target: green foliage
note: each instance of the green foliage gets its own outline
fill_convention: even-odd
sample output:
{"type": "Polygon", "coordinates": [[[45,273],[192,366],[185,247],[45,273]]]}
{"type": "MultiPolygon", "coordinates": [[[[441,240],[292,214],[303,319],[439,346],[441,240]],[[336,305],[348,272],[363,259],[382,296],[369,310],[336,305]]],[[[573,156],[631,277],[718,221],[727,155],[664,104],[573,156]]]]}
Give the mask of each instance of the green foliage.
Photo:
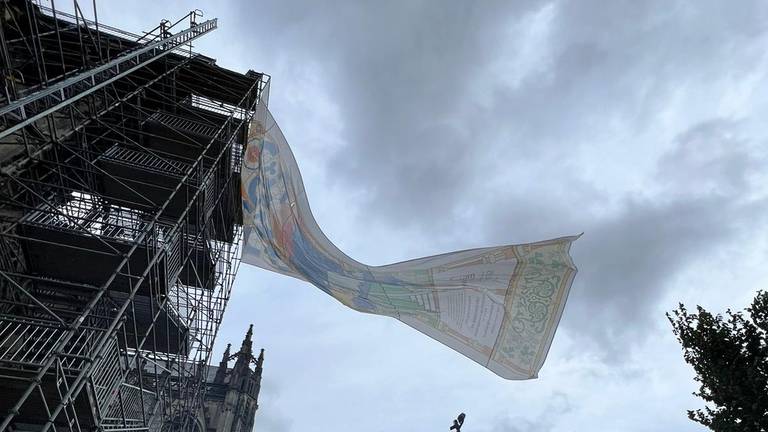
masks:
{"type": "Polygon", "coordinates": [[[738,432],[768,431],[768,293],[760,291],[745,312],[734,312],[727,310],[725,317],[719,314],[714,315],[697,305],[697,313],[690,313],[683,304],[667,316],[682,347],[685,359],[695,370],[700,387],[695,394],[708,403],[704,408],[687,411],[691,419],[719,432],[738,432]]]}

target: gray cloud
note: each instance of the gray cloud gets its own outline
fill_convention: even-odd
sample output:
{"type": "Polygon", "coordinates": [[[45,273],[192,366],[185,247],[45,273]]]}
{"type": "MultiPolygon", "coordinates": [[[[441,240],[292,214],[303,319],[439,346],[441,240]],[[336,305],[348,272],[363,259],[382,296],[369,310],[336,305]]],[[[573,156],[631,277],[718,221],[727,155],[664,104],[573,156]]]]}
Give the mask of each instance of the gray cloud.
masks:
{"type": "MultiPolygon", "coordinates": [[[[519,196],[509,198],[501,207],[490,213],[486,225],[489,239],[519,241],[520,237],[510,238],[510,225],[534,238],[553,237],[559,228],[566,227],[572,231],[583,230],[586,234],[574,245],[573,253],[580,270],[572,291],[563,324],[575,337],[590,342],[610,357],[621,358],[627,353],[625,340],[641,341],[649,334],[649,330],[664,318],[652,312],[662,294],[668,289],[677,274],[703,259],[732,245],[765,225],[764,211],[767,205],[765,188],[753,178],[765,164],[765,157],[754,144],[741,136],[740,122],[715,118],[693,126],[678,135],[671,149],[660,158],[655,171],[654,189],[644,193],[626,193],[610,213],[604,214],[592,210],[597,202],[610,198],[598,192],[576,194],[577,201],[569,206],[555,200],[519,196]]],[[[534,190],[534,197],[546,191],[534,190]]]]}
{"type": "MultiPolygon", "coordinates": [[[[304,169],[315,208],[340,195],[327,214],[356,213],[360,221],[343,220],[345,241],[358,251],[381,261],[383,250],[411,249],[417,241],[434,253],[457,248],[532,241],[585,231],[572,250],[579,270],[556,341],[540,381],[525,383],[505,383],[478,366],[384,318],[354,315],[307,285],[243,267],[218,342],[238,342],[250,322],[256,323],[256,342],[268,350],[256,429],[268,431],[422,429],[447,427],[447,406],[468,410],[468,431],[572,430],[577,423],[601,430],[609,417],[635,419],[641,411],[658,413],[659,430],[698,430],[683,414],[699,402],[686,399],[696,387],[673,339],[660,314],[659,299],[677,296],[676,278],[688,270],[727,273],[732,269],[710,269],[713,255],[752,250],[766,227],[765,148],[767,3],[706,1],[483,1],[318,2],[303,0],[260,2],[237,0],[196,5],[220,19],[220,29],[199,42],[200,51],[237,70],[258,69],[274,75],[271,103],[304,169]],[[654,392],[638,410],[637,392],[654,392]],[[353,243],[370,235],[382,240],[376,244],[353,243]],[[319,422],[331,412],[334,422],[319,422]],[[594,356],[613,361],[607,366],[594,356]]],[[[99,15],[103,22],[136,31],[151,29],[161,17],[174,18],[189,7],[185,2],[101,3],[99,15]]],[[[697,292],[720,290],[743,298],[748,286],[702,287],[697,292]]],[[[643,418],[610,430],[648,430],[649,420],[643,418]]]]}
{"type": "Polygon", "coordinates": [[[266,396],[260,399],[257,417],[255,423],[258,429],[267,432],[286,432],[291,430],[293,423],[290,416],[285,414],[280,403],[281,395],[281,389],[275,379],[268,374],[263,378],[260,393],[266,396]]]}
{"type": "Polygon", "coordinates": [[[285,10],[277,11],[275,21],[268,24],[275,37],[295,43],[306,60],[320,65],[325,74],[332,98],[339,104],[344,123],[347,145],[330,160],[336,178],[350,186],[359,186],[368,194],[368,209],[385,221],[397,224],[434,225],[435,220],[451,213],[455,204],[455,194],[475,176],[473,150],[466,142],[472,138],[457,116],[457,108],[472,101],[468,84],[478,76],[501,42],[506,25],[514,25],[517,15],[523,15],[531,6],[520,2],[513,10],[507,2],[487,3],[481,7],[465,2],[444,3],[438,8],[426,1],[383,5],[371,3],[339,4],[318,10],[311,6],[285,4],[285,10]],[[413,215],[405,220],[403,214],[413,215]]]}
{"type": "MultiPolygon", "coordinates": [[[[292,423],[289,417],[283,416],[277,416],[274,414],[274,410],[270,410],[271,406],[263,406],[259,412],[255,421],[255,423],[260,430],[268,432],[286,432],[292,430],[292,423]]],[[[272,396],[267,393],[268,397],[272,396]]]]}
{"type": "MultiPolygon", "coordinates": [[[[664,321],[658,307],[684,271],[707,266],[712,255],[750,245],[750,233],[765,232],[766,190],[759,180],[765,164],[765,129],[760,124],[766,112],[764,58],[768,4],[744,1],[737,7],[717,1],[589,2],[541,1],[478,3],[456,2],[288,2],[258,3],[236,1],[230,26],[242,32],[249,48],[230,47],[242,56],[241,63],[273,73],[272,107],[284,108],[285,117],[278,117],[295,149],[311,149],[312,163],[332,187],[350,198],[338,212],[356,212],[360,239],[372,232],[419,232],[432,248],[458,248],[533,241],[585,231],[572,250],[580,270],[561,324],[579,355],[599,354],[626,365],[628,352],[652,337],[664,338],[655,327],[664,321]],[[334,146],[325,149],[305,139],[322,135],[312,110],[332,111],[334,146]]],[[[357,335],[356,349],[365,350],[366,330],[346,328],[312,337],[312,349],[338,360],[355,350],[344,346],[357,335]]],[[[562,424],[528,413],[501,417],[495,430],[557,430],[562,424]]],[[[345,425],[371,415],[356,397],[335,396],[357,415],[345,425]]],[[[291,427],[284,418],[273,419],[268,407],[259,421],[278,432],[291,427]]],[[[272,344],[287,352],[300,343],[276,329],[272,344]]],[[[389,244],[355,246],[378,258],[381,249],[409,247],[389,244]]],[[[283,379],[288,382],[302,368],[286,359],[283,379]]],[[[371,369],[350,367],[349,376],[380,377],[371,369]]],[[[273,318],[277,329],[284,320],[302,324],[301,315],[273,318]]],[[[370,387],[369,391],[391,398],[391,391],[370,387]]],[[[315,303],[309,300],[304,316],[314,313],[315,303]]],[[[405,395],[396,399],[405,406],[414,399],[405,395]]],[[[403,234],[389,243],[414,240],[403,234]]],[[[329,196],[311,195],[313,205],[329,196]]],[[[309,386],[327,379],[322,372],[309,386]]],[[[582,369],[597,368],[589,358],[582,369]]],[[[417,391],[422,384],[417,377],[411,384],[417,391]]],[[[306,416],[294,425],[312,423],[306,416]]],[[[401,342],[381,339],[394,346],[401,342]]]]}
{"type": "Polygon", "coordinates": [[[277,64],[310,64],[339,114],[343,144],[324,157],[330,183],[352,192],[362,220],[447,238],[458,247],[481,246],[481,239],[467,239],[461,224],[480,224],[479,234],[492,243],[532,241],[585,231],[573,250],[580,271],[562,324],[609,354],[617,339],[642,337],[659,318],[650,313],[680,271],[728,245],[741,233],[740,227],[761,223],[752,216],[761,203],[742,199],[757,188],[752,178],[766,160],[754,150],[755,137],[742,130],[750,120],[730,120],[713,108],[727,100],[732,80],[746,80],[760,65],[756,51],[764,46],[768,8],[763,2],[751,2],[735,9],[716,2],[555,2],[537,1],[472,4],[464,2],[345,3],[292,2],[258,5],[243,1],[238,9],[242,27],[263,15],[250,30],[251,38],[275,43],[277,64]],[[602,171],[613,172],[612,180],[603,180],[602,171]]]}
{"type": "Polygon", "coordinates": [[[670,191],[689,194],[710,194],[742,199],[744,194],[755,187],[755,177],[761,173],[766,165],[765,140],[755,143],[741,131],[742,122],[719,118],[703,122],[690,128],[678,136],[676,147],[660,159],[658,172],[665,187],[670,191]]]}
{"type": "Polygon", "coordinates": [[[567,396],[562,393],[556,392],[548,398],[548,401],[541,413],[537,416],[533,418],[529,418],[518,416],[507,416],[499,419],[493,427],[492,432],[548,432],[553,430],[560,417],[571,412],[573,409],[572,405],[567,396]]]}
{"type": "Polygon", "coordinates": [[[566,155],[605,128],[618,123],[637,129],[653,128],[666,104],[687,84],[715,79],[722,73],[722,64],[739,60],[739,65],[728,72],[739,76],[755,64],[732,47],[750,42],[765,31],[766,8],[760,2],[737,8],[723,7],[717,2],[691,4],[662,2],[567,3],[529,1],[510,6],[509,2],[484,3],[482,7],[464,2],[442,2],[438,8],[430,2],[326,4],[287,2],[241,14],[244,20],[259,14],[271,17],[254,30],[290,48],[287,52],[321,68],[325,85],[340,108],[347,144],[329,162],[337,179],[367,192],[367,214],[394,225],[418,225],[432,230],[439,220],[449,227],[463,193],[482,181],[485,173],[479,170],[488,146],[512,147],[516,158],[537,159],[555,154],[566,155]],[[537,53],[512,85],[508,82],[515,71],[512,66],[489,70],[489,65],[511,63],[531,50],[537,53]],[[533,40],[524,36],[538,21],[544,35],[533,40]]]}
{"type": "Polygon", "coordinates": [[[676,274],[703,257],[707,256],[733,238],[736,226],[747,216],[725,199],[692,199],[659,206],[642,201],[629,201],[621,213],[606,220],[598,221],[587,228],[587,233],[577,247],[575,257],[581,269],[578,281],[575,285],[568,311],[567,327],[583,337],[598,343],[607,354],[627,353],[627,345],[621,341],[641,341],[648,335],[648,331],[664,317],[651,313],[661,295],[668,289],[676,274]]]}

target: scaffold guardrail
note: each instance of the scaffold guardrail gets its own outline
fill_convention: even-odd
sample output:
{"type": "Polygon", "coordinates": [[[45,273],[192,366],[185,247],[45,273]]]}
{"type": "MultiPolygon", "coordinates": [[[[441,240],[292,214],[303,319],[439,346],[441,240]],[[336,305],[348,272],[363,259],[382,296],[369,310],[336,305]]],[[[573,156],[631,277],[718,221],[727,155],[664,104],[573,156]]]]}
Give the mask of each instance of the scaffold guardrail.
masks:
{"type": "Polygon", "coordinates": [[[0,140],[28,125],[72,103],[138,69],[172,52],[174,48],[187,43],[217,28],[217,19],[211,19],[191,27],[185,30],[121,55],[105,64],[64,80],[47,88],[8,104],[0,109],[0,117],[6,125],[13,123],[16,118],[18,121],[0,132],[0,140]]]}

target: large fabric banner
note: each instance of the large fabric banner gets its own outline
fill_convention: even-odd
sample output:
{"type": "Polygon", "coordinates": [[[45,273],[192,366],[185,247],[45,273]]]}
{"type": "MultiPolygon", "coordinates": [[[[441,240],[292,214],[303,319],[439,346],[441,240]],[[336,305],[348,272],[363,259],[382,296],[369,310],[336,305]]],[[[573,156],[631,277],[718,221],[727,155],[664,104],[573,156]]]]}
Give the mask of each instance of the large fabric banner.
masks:
{"type": "Polygon", "coordinates": [[[577,237],[568,237],[528,244],[499,246],[459,251],[382,266],[369,266],[351,259],[328,240],[313,218],[297,164],[285,138],[268,110],[262,104],[251,124],[242,173],[242,197],[244,224],[243,262],[309,282],[347,306],[357,311],[393,317],[459,352],[507,379],[535,378],[545,359],[565,304],[576,270],[569,254],[570,245],[577,237]]]}

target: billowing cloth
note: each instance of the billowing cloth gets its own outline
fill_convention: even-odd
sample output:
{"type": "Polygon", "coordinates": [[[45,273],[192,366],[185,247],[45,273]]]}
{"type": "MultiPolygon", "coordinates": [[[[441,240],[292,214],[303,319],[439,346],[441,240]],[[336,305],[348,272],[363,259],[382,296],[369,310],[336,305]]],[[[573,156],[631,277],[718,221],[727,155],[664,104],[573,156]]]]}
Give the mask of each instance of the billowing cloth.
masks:
{"type": "Polygon", "coordinates": [[[244,223],[243,262],[309,282],[347,306],[357,311],[393,317],[459,352],[507,379],[535,378],[545,359],[566,301],[576,270],[569,254],[570,245],[577,237],[567,237],[535,243],[481,248],[454,252],[383,266],[367,266],[348,257],[327,239],[313,218],[297,164],[286,140],[269,111],[262,104],[250,126],[242,173],[242,199],[244,223]]]}

